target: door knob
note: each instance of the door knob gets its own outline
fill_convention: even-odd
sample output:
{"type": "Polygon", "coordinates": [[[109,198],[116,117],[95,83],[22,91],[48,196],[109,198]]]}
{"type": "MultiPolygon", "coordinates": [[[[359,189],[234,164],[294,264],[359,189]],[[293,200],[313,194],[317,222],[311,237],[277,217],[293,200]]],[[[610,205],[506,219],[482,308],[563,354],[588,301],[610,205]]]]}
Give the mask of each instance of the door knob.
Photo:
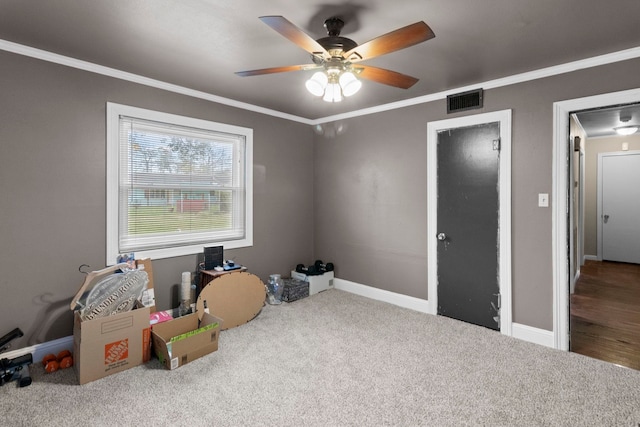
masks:
{"type": "Polygon", "coordinates": [[[602,221],[606,224],[608,222],[609,216],[610,215],[604,215],[604,221],[602,221]]]}
{"type": "Polygon", "coordinates": [[[445,241],[447,236],[446,235],[445,233],[441,232],[437,234],[437,239],[440,241],[445,241]]]}

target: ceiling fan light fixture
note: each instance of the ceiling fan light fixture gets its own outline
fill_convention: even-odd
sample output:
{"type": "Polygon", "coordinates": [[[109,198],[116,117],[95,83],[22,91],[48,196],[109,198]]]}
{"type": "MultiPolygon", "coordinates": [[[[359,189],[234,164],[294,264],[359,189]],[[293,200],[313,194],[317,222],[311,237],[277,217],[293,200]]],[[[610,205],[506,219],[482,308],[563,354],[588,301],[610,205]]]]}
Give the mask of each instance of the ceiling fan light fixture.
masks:
{"type": "Polygon", "coordinates": [[[253,76],[292,71],[323,70],[314,74],[305,84],[308,91],[327,102],[340,102],[345,97],[352,96],[360,90],[362,85],[361,79],[367,79],[390,86],[407,89],[416,83],[419,79],[396,72],[380,68],[361,65],[352,68],[352,63],[363,61],[404,49],[436,37],[431,28],[422,20],[387,33],[359,45],[355,41],[340,35],[345,23],[342,19],[334,16],[324,21],[328,36],[315,39],[282,16],[260,16],[261,21],[311,55],[312,64],[294,65],[235,72],[242,77],[253,76]]]}
{"type": "Polygon", "coordinates": [[[342,71],[336,67],[331,67],[313,74],[311,78],[305,82],[305,86],[310,93],[316,96],[321,96],[325,102],[341,102],[343,98],[355,94],[361,88],[362,84],[351,71],[342,71]]]}
{"type": "Polygon", "coordinates": [[[325,93],[325,89],[328,82],[328,78],[326,74],[322,72],[316,72],[310,79],[306,81],[305,85],[308,91],[312,94],[316,96],[321,96],[325,93]]]}
{"type": "Polygon", "coordinates": [[[341,89],[338,83],[329,83],[326,88],[324,95],[323,100],[327,102],[341,102],[343,98],[341,89]]]}
{"type": "Polygon", "coordinates": [[[633,134],[638,131],[638,126],[624,126],[622,127],[618,127],[613,129],[620,135],[627,136],[633,134]]]}
{"type": "Polygon", "coordinates": [[[349,71],[342,73],[339,79],[339,83],[342,89],[342,92],[345,97],[351,96],[359,91],[362,85],[361,81],[357,79],[353,73],[349,71]]]}

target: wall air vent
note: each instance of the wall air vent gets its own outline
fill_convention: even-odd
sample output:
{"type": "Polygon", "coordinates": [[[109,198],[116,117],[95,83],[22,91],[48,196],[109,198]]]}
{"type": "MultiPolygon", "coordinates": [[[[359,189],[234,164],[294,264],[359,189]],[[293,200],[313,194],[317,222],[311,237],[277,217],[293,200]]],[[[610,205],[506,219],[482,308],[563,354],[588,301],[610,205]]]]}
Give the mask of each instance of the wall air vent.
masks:
{"type": "Polygon", "coordinates": [[[483,108],[483,89],[478,89],[457,94],[447,96],[447,114],[466,110],[483,108]]]}

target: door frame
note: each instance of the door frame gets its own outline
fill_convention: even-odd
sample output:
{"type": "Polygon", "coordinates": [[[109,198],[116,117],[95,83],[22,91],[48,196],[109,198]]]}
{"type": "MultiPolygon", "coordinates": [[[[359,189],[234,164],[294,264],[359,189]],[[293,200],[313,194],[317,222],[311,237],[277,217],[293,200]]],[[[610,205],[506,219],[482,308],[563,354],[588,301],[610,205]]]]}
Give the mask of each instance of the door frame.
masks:
{"type": "Polygon", "coordinates": [[[571,235],[572,241],[576,242],[576,248],[570,248],[571,251],[569,260],[577,259],[576,265],[570,264],[570,294],[573,294],[575,290],[575,285],[579,277],[584,258],[584,222],[585,200],[585,151],[582,143],[587,141],[586,134],[574,113],[571,116],[581,133],[579,146],[576,152],[575,139],[577,135],[570,135],[570,138],[574,138],[574,142],[569,149],[573,149],[574,153],[578,152],[578,159],[573,158],[572,165],[569,165],[571,174],[569,182],[579,182],[579,190],[576,204],[573,198],[569,201],[569,209],[573,209],[573,212],[577,211],[577,224],[575,223],[576,219],[576,214],[572,215],[569,219],[569,226],[573,229],[577,229],[577,236],[571,235]],[[577,167],[579,174],[575,175],[577,167]]]}
{"type": "Polygon", "coordinates": [[[568,230],[569,217],[572,213],[569,208],[568,193],[569,184],[568,167],[568,142],[570,137],[569,116],[572,112],[620,104],[640,103],[640,88],[623,91],[557,102],[553,103],[553,150],[552,173],[552,270],[553,292],[553,334],[554,348],[569,351],[569,255],[571,234],[568,230]]]}
{"type": "Polygon", "coordinates": [[[499,244],[498,275],[501,298],[500,319],[500,333],[512,336],[512,296],[511,202],[511,139],[512,129],[511,124],[512,110],[505,110],[436,121],[428,123],[427,150],[427,233],[428,257],[427,261],[428,273],[428,313],[437,315],[437,289],[438,283],[437,264],[437,139],[439,131],[456,128],[499,122],[500,128],[501,149],[499,163],[499,244]]]}

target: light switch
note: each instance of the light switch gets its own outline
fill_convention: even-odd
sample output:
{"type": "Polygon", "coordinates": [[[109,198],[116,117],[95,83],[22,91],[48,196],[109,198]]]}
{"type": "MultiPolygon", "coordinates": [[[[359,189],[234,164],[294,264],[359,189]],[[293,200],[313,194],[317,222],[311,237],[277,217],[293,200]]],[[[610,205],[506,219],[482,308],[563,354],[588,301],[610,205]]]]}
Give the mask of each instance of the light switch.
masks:
{"type": "Polygon", "coordinates": [[[538,206],[541,207],[549,207],[549,197],[548,193],[539,193],[538,196],[538,206]]]}

